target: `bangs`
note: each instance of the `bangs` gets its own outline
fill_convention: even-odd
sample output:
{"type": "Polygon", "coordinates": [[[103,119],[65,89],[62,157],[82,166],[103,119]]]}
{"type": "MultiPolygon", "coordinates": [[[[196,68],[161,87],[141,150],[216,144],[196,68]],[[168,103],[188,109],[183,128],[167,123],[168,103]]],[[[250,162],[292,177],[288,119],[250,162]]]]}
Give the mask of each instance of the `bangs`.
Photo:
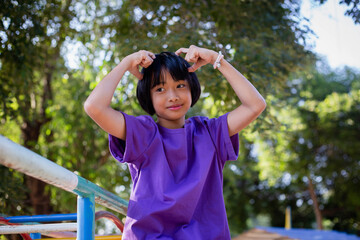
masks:
{"type": "Polygon", "coordinates": [[[187,68],[191,66],[185,60],[180,57],[175,57],[177,58],[166,56],[167,55],[172,55],[162,53],[161,58],[158,53],[151,66],[149,66],[153,69],[148,69],[151,73],[150,80],[151,78],[151,89],[158,85],[164,85],[166,81],[166,76],[167,72],[170,74],[174,81],[178,81],[183,80],[187,81],[191,78],[187,68]],[[165,55],[165,59],[164,56],[165,55]]]}

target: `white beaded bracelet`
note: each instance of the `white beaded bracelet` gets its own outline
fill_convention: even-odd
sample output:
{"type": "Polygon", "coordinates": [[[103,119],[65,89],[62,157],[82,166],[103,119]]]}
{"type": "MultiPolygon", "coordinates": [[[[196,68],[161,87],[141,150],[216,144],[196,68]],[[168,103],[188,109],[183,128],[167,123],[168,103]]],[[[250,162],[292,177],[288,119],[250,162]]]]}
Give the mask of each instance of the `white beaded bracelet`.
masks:
{"type": "Polygon", "coordinates": [[[213,65],[214,69],[219,68],[221,66],[220,62],[223,57],[224,57],[221,51],[219,51],[218,54],[217,58],[213,65]]]}

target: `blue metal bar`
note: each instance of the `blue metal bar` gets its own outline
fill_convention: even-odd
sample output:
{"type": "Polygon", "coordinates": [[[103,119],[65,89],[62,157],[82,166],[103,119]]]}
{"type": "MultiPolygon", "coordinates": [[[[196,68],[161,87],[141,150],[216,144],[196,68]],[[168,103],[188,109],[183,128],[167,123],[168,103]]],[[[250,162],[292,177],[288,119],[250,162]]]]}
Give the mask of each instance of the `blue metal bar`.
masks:
{"type": "Polygon", "coordinates": [[[78,223],[77,232],[77,240],[94,240],[95,238],[95,198],[94,194],[90,194],[86,196],[83,196],[79,195],[78,198],[77,208],[78,218],[77,225],[78,223]]]}
{"type": "Polygon", "coordinates": [[[78,183],[76,187],[73,191],[74,192],[78,195],[86,196],[86,195],[90,194],[94,194],[96,203],[98,203],[115,211],[121,213],[126,216],[127,212],[128,202],[116,195],[102,188],[88,180],[80,176],[76,176],[78,177],[78,183]]]}
{"type": "Polygon", "coordinates": [[[41,239],[41,234],[39,233],[30,233],[30,237],[33,239],[41,239]]]}
{"type": "Polygon", "coordinates": [[[77,214],[75,213],[72,213],[68,214],[58,214],[44,215],[24,216],[19,216],[7,217],[4,219],[9,220],[10,223],[17,223],[36,222],[49,222],[68,221],[77,221],[77,214]]]}

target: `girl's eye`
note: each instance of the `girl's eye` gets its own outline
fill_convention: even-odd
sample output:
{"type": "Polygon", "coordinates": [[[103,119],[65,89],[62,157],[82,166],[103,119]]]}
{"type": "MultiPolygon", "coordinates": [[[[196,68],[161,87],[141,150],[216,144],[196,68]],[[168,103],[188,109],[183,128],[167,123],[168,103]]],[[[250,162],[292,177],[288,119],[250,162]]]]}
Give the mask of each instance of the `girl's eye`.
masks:
{"type": "Polygon", "coordinates": [[[158,88],[157,87],[156,92],[162,92],[166,89],[162,88],[158,88]]]}
{"type": "Polygon", "coordinates": [[[176,87],[180,88],[184,88],[185,86],[185,84],[180,84],[176,87]]]}

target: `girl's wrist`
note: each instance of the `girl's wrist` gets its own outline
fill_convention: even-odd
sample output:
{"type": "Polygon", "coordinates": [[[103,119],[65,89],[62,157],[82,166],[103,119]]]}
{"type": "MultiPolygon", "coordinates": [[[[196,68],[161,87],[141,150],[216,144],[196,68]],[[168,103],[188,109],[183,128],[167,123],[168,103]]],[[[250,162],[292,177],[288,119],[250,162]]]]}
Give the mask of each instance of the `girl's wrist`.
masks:
{"type": "Polygon", "coordinates": [[[129,56],[125,56],[127,57],[124,57],[121,61],[118,66],[121,65],[127,70],[129,70],[131,67],[131,59],[130,61],[129,56]]]}
{"type": "Polygon", "coordinates": [[[213,50],[211,50],[211,59],[210,64],[213,65],[214,65],[215,62],[218,56],[218,52],[217,52],[213,50]]]}

